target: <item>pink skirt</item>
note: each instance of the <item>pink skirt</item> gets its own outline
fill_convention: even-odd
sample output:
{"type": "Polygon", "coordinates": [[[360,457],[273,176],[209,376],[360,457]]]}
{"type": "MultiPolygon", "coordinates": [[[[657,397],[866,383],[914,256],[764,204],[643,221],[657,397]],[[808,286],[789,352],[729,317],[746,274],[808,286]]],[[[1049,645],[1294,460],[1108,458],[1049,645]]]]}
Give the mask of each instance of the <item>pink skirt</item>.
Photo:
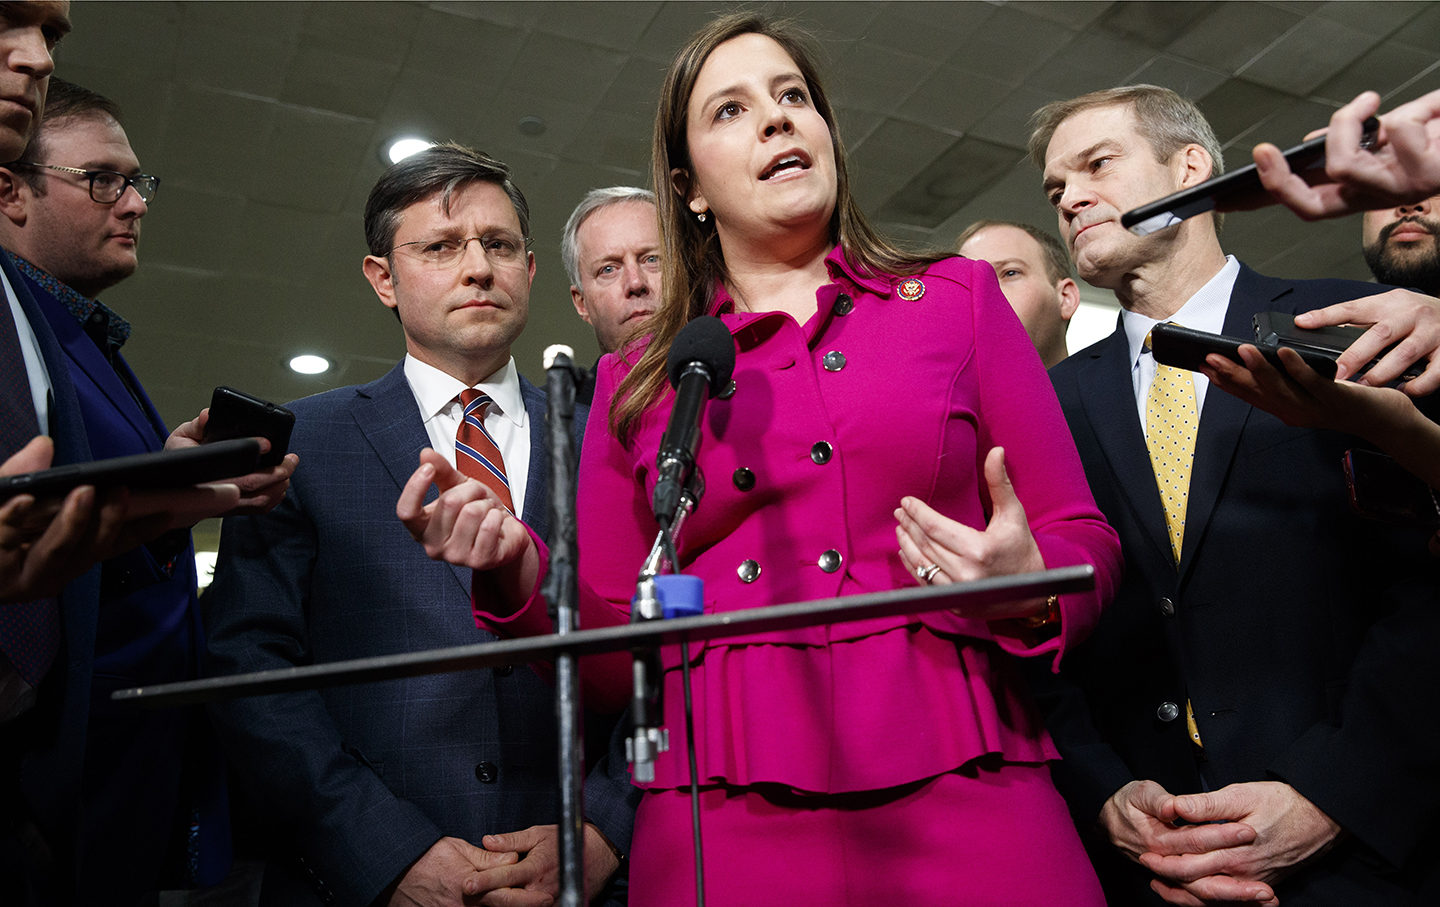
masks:
{"type": "MultiPolygon", "coordinates": [[[[707,906],[732,907],[815,905],[1015,907],[1062,903],[1070,907],[1104,907],[1104,897],[1064,803],[1054,788],[1047,764],[1009,763],[983,758],[937,778],[885,791],[805,797],[787,793],[765,796],[753,788],[701,788],[701,814],[707,906]]],[[[695,903],[694,859],[688,791],[647,791],[637,811],[630,877],[630,904],[634,907],[681,907],[695,903]]]]}

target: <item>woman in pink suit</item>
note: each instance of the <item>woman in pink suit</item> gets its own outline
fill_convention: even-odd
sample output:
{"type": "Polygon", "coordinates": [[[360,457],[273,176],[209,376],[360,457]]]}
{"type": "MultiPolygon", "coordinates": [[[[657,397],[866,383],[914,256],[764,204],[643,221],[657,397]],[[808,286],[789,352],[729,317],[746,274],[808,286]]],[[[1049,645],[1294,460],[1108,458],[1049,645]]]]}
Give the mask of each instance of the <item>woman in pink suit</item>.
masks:
{"type": "MultiPolygon", "coordinates": [[[[707,480],[704,501],[684,527],[678,554],[683,571],[704,578],[707,613],[1087,563],[1096,567],[1096,592],[709,642],[691,653],[708,895],[712,904],[1103,904],[1103,897],[1046,763],[1058,757],[1014,671],[1013,656],[1058,659],[1093,627],[1120,576],[1119,542],[1092,502],[1074,446],[1039,359],[986,264],[904,254],[872,233],[851,196],[832,112],[804,45],[785,27],[743,13],[719,19],[693,37],[670,68],[662,93],[653,149],[664,266],[664,297],[643,341],[603,360],[579,473],[583,626],[625,622],[637,572],[657,532],[650,510],[656,452],[672,404],[664,367],[669,345],[689,319],[714,313],[729,327],[738,350],[733,393],[709,402],[697,461],[707,480]]],[[[401,499],[400,513],[433,555],[478,568],[477,580],[507,589],[515,611],[476,614],[485,627],[512,637],[551,631],[539,589],[547,550],[476,483],[463,484],[428,457],[401,499]],[[432,481],[445,490],[436,505],[420,506],[432,481]]],[[[693,886],[686,753],[680,745],[660,756],[636,817],[630,902],[643,907],[691,902],[693,886]]],[[[587,695],[622,704],[629,697],[629,659],[587,663],[587,695]]],[[[681,702],[678,648],[665,652],[667,700],[681,702]]]]}

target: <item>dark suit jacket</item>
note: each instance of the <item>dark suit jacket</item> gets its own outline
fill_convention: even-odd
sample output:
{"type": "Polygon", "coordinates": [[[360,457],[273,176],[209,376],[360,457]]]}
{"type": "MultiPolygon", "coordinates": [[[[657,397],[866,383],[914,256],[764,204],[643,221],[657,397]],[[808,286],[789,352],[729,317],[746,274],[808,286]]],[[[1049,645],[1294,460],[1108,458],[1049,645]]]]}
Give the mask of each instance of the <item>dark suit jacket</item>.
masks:
{"type": "MultiPolygon", "coordinates": [[[[301,879],[326,902],[366,906],[439,838],[449,834],[478,843],[482,835],[557,821],[556,738],[552,690],[527,668],[465,672],[234,701],[215,707],[229,755],[294,860],[267,867],[264,901],[289,904],[313,901],[301,879]]],[[[493,638],[476,627],[470,608],[471,571],[429,560],[395,517],[395,502],[429,441],[401,365],[371,384],[340,389],[289,404],[298,417],[290,447],[301,460],[286,499],[269,515],[227,519],[214,583],[209,645],[212,673],[225,674],[475,643],[493,638]]],[[[547,532],[544,394],[522,379],[533,445],[522,518],[543,538],[547,532]]],[[[614,841],[628,843],[634,808],[592,779],[587,790],[587,815],[614,841]]]]}
{"type": "MultiPolygon", "coordinates": [[[[203,636],[196,599],[194,551],[186,532],[173,541],[173,568],[164,567],[145,545],[104,562],[99,601],[89,632],[93,640],[83,788],[84,805],[78,857],[81,878],[107,878],[108,896],[116,904],[134,903],[159,887],[178,812],[189,826],[193,810],[198,810],[199,826],[195,839],[196,879],[175,860],[163,885],[216,884],[230,871],[229,828],[222,768],[203,709],[139,710],[109,701],[112,690],[192,679],[199,676],[203,636]]],[[[61,301],[39,287],[32,294],[65,355],[60,366],[68,370],[78,400],[91,456],[98,460],[161,450],[169,432],[122,356],[112,365],[61,301]]]]}
{"type": "MultiPolygon", "coordinates": [[[[1121,537],[1127,569],[1120,591],[1092,636],[1068,656],[1059,679],[1032,672],[1038,697],[1063,758],[1055,775],[1082,832],[1091,832],[1105,799],[1132,779],[1153,779],[1176,794],[1203,789],[1183,715],[1187,697],[1193,704],[1212,784],[1278,779],[1289,783],[1343,826],[1350,837],[1316,865],[1302,870],[1276,890],[1284,904],[1417,904],[1415,892],[1436,884],[1437,840],[1432,831],[1440,801],[1435,771],[1440,752],[1440,723],[1406,702],[1437,692],[1432,660],[1440,637],[1436,576],[1422,535],[1359,519],[1348,508],[1340,456],[1358,440],[1327,431],[1295,429],[1215,388],[1206,395],[1197,439],[1181,564],[1173,564],[1161,505],[1135,404],[1126,336],[1117,333],[1055,366],[1051,374],[1098,504],[1121,537]],[[1176,703],[1181,717],[1163,720],[1161,703],[1176,703]]],[[[1383,291],[1386,287],[1343,281],[1281,281],[1241,268],[1226,315],[1225,334],[1253,337],[1252,316],[1261,311],[1299,312],[1383,291]]],[[[1118,857],[1106,842],[1094,850],[1112,904],[1152,903],[1145,872],[1118,857]]]]}
{"type": "MultiPolygon", "coordinates": [[[[61,879],[57,897],[67,898],[73,875],[80,816],[81,780],[90,698],[90,679],[101,573],[98,566],[68,585],[59,598],[63,634],[60,652],[39,687],[36,705],[29,713],[0,730],[7,763],[18,762],[18,770],[6,770],[0,782],[0,892],[3,903],[27,903],[39,885],[54,889],[57,875],[61,879]],[[37,857],[22,828],[32,824],[46,842],[49,853],[37,857]]],[[[34,331],[51,380],[49,431],[56,444],[55,466],[91,460],[79,403],[60,345],[18,271],[2,253],[0,263],[34,331]]]]}

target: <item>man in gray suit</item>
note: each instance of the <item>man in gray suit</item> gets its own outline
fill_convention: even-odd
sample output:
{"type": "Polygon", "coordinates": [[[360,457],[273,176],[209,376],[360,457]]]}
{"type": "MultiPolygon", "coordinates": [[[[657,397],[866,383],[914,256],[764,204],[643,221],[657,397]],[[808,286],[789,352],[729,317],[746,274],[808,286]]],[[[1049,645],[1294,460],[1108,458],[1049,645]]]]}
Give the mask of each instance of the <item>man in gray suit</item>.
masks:
{"type": "MultiPolygon", "coordinates": [[[[455,461],[458,432],[479,428],[493,444],[488,454],[526,524],[546,536],[544,394],[518,375],[509,349],[525,325],[534,270],[526,203],[504,164],[462,146],[441,144],[394,165],[378,180],[367,203],[364,272],[383,303],[397,313],[406,339],[407,357],[383,379],[290,403],[298,418],[291,445],[305,464],[285,500],[272,514],[226,521],[212,595],[211,674],[228,674],[485,641],[471,614],[471,572],[429,560],[395,517],[396,499],[427,446],[455,461]],[[460,403],[472,388],[489,396],[488,408],[460,403]]],[[[529,668],[517,667],[409,679],[229,702],[216,709],[228,751],[281,851],[267,864],[262,902],[355,905],[458,905],[501,886],[554,892],[557,804],[553,693],[529,668]]],[[[593,898],[613,872],[634,818],[627,784],[598,776],[587,786],[586,891],[593,898]]],[[[462,457],[474,439],[461,434],[462,457]]]]}

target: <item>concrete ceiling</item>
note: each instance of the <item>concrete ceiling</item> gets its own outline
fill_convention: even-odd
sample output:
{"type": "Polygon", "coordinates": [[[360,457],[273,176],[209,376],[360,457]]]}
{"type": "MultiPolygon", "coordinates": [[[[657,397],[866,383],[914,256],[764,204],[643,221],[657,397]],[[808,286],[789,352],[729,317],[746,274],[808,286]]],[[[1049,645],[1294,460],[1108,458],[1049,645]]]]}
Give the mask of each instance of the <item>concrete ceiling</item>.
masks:
{"type": "MultiPolygon", "coordinates": [[[[540,378],[543,346],[566,341],[588,362],[595,356],[594,338],[573,312],[558,255],[560,228],[583,193],[594,186],[648,183],[648,143],[659,80],[671,55],[690,33],[727,4],[703,2],[75,2],[74,31],[59,48],[58,74],[119,100],[141,165],[164,182],[145,224],[141,270],[104,298],[137,326],[125,352],[171,425],[192,417],[221,383],[278,401],[377,378],[404,353],[400,330],[361,277],[363,203],[381,169],[380,144],[404,132],[473,144],[511,164],[531,206],[538,266],[528,330],[514,351],[522,373],[540,378]],[[296,352],[319,352],[339,364],[324,377],[297,376],[283,365],[296,352]],[[521,132],[521,117],[541,117],[543,134],[521,132]]],[[[1380,90],[1388,107],[1440,86],[1440,4],[1403,2],[849,2],[764,4],[767,11],[797,16],[822,39],[858,198],[879,227],[909,245],[946,245],[976,217],[998,217],[1054,226],[1023,148],[1030,112],[1047,101],[1129,82],[1157,82],[1197,99],[1216,127],[1232,167],[1244,163],[1257,140],[1291,144],[1364,88],[1380,90]]],[[[1260,269],[1290,276],[1366,277],[1354,219],[1306,226],[1285,211],[1232,216],[1223,234],[1226,247],[1260,269]]]]}

